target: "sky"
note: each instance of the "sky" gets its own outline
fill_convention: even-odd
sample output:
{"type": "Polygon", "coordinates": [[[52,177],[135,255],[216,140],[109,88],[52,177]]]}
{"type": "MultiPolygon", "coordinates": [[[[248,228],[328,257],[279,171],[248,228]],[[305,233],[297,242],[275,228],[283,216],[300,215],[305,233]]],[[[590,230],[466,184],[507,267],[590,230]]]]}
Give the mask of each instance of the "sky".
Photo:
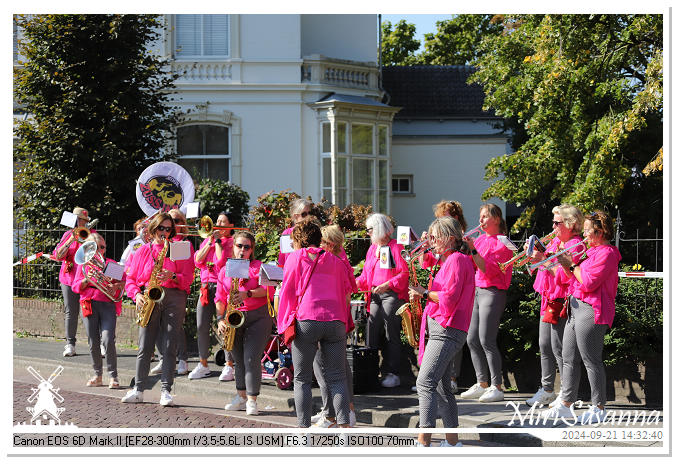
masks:
{"type": "Polygon", "coordinates": [[[415,39],[420,41],[420,48],[418,52],[424,50],[424,33],[432,33],[436,31],[436,22],[439,21],[451,18],[452,14],[406,14],[402,15],[396,14],[382,14],[382,21],[389,21],[393,24],[398,23],[401,19],[405,19],[407,23],[413,23],[416,27],[415,39]]]}

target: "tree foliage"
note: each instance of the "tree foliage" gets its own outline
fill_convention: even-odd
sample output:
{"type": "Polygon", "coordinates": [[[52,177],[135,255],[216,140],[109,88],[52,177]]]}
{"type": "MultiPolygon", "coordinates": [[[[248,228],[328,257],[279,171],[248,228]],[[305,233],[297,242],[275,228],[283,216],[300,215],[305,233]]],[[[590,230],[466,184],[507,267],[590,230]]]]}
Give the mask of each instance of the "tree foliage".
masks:
{"type": "MultiPolygon", "coordinates": [[[[526,207],[513,229],[525,228],[535,221],[544,222],[554,204],[570,202],[587,211],[602,207],[611,211],[619,208],[635,222],[638,214],[648,218],[648,206],[662,200],[661,179],[645,178],[641,172],[662,146],[662,15],[514,15],[502,17],[503,33],[488,35],[481,43],[479,56],[473,63],[479,68],[470,81],[482,84],[486,95],[484,109],[491,109],[512,123],[521,139],[516,141],[516,152],[493,158],[486,168],[486,179],[494,181],[482,198],[498,197],[526,207]]],[[[652,221],[658,226],[662,214],[659,206],[652,221]]]]}
{"type": "Polygon", "coordinates": [[[26,60],[15,68],[15,102],[30,116],[17,124],[14,160],[18,171],[15,178],[15,212],[18,220],[28,221],[36,227],[55,226],[63,212],[77,206],[88,208],[91,215],[107,222],[125,222],[139,215],[133,180],[150,164],[169,157],[168,139],[175,120],[175,110],[167,104],[175,77],[166,72],[165,63],[149,51],[150,45],[160,37],[158,19],[153,15],[39,15],[15,18],[24,35],[18,49],[26,60]]]}
{"type": "Polygon", "coordinates": [[[234,223],[237,227],[243,225],[247,219],[249,207],[249,194],[239,186],[223,180],[205,178],[196,183],[195,192],[196,201],[200,201],[201,211],[201,215],[207,215],[216,221],[220,212],[224,211],[228,211],[232,213],[234,223]]]}
{"type": "Polygon", "coordinates": [[[405,65],[410,65],[417,64],[417,60],[414,54],[420,47],[420,41],[415,39],[416,28],[414,24],[402,20],[393,26],[389,20],[382,23],[382,62],[384,66],[405,65]]]}
{"type": "Polygon", "coordinates": [[[468,65],[475,59],[480,58],[480,50],[479,45],[482,39],[488,36],[499,34],[503,29],[501,16],[489,15],[460,14],[454,16],[450,19],[436,22],[437,29],[435,33],[425,33],[425,51],[417,57],[420,63],[434,65],[468,65]]]}

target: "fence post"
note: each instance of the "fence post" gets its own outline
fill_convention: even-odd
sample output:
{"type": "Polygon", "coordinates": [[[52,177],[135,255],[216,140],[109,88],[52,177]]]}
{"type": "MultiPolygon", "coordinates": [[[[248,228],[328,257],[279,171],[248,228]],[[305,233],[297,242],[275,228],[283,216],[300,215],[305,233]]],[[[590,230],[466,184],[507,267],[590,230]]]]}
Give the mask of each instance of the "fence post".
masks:
{"type": "Polygon", "coordinates": [[[620,213],[618,209],[617,213],[616,222],[616,227],[615,246],[619,249],[620,232],[621,226],[621,222],[620,213]]]}

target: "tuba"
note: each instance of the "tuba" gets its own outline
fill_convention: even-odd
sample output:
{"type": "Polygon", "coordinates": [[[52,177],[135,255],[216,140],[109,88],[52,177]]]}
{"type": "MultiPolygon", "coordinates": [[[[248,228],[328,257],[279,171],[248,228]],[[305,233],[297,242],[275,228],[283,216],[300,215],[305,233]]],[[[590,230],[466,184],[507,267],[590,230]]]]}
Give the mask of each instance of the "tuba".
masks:
{"type": "Polygon", "coordinates": [[[244,322],[244,314],[238,308],[242,307],[242,303],[237,307],[232,302],[234,298],[238,293],[241,279],[237,278],[231,278],[231,286],[229,298],[229,301],[224,319],[227,325],[227,328],[223,337],[223,348],[226,352],[233,350],[236,329],[242,326],[244,322]]]}
{"type": "Polygon", "coordinates": [[[122,287],[114,288],[114,285],[120,282],[105,275],[106,264],[103,258],[97,251],[97,244],[93,241],[88,241],[81,246],[76,253],[74,259],[75,263],[82,266],[82,271],[86,277],[89,273],[93,274],[93,278],[89,279],[91,284],[114,302],[122,301],[124,291],[122,287]]]}
{"type": "Polygon", "coordinates": [[[160,302],[164,297],[164,289],[159,285],[158,276],[163,267],[164,260],[169,246],[168,240],[165,240],[163,248],[159,254],[154,264],[148,284],[144,293],[144,302],[141,310],[137,310],[136,319],[136,323],[141,327],[145,327],[147,326],[153,311],[156,302],[160,302]]]}

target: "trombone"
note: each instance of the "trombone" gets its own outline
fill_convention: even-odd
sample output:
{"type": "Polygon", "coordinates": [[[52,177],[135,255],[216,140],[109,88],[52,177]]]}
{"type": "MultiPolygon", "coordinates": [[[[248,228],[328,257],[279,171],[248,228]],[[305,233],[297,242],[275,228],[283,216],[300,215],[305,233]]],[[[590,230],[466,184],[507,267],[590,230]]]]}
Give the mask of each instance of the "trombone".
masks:
{"type": "Polygon", "coordinates": [[[248,228],[236,227],[230,227],[214,226],[214,224],[210,217],[206,215],[201,218],[195,226],[182,226],[188,228],[189,232],[185,233],[178,233],[175,235],[188,236],[199,236],[204,239],[209,237],[214,231],[219,230],[249,230],[248,228]]]}
{"type": "MultiPolygon", "coordinates": [[[[582,245],[585,248],[581,251],[573,252],[573,256],[580,256],[585,254],[588,248],[588,247],[584,240],[582,240],[549,256],[543,260],[537,263],[532,264],[528,267],[531,272],[548,262],[574,248],[582,245]]],[[[558,261],[554,261],[544,268],[547,270],[550,269],[558,264],[558,261]]]]}
{"type": "Polygon", "coordinates": [[[72,232],[75,239],[80,243],[84,243],[89,237],[91,233],[90,229],[92,229],[99,221],[99,219],[95,219],[87,223],[85,226],[75,227],[72,232]]]}
{"type": "MultiPolygon", "coordinates": [[[[530,256],[526,256],[527,250],[525,249],[519,253],[515,255],[508,261],[503,263],[499,263],[499,267],[502,273],[505,271],[507,267],[519,260],[522,260],[517,264],[520,266],[526,264],[531,258],[530,256]]],[[[542,242],[546,242],[553,239],[556,235],[557,231],[553,231],[539,240],[542,242]]]]}
{"type": "Polygon", "coordinates": [[[411,251],[401,250],[401,255],[404,260],[408,263],[412,260],[420,257],[433,249],[428,240],[424,240],[417,243],[411,251]]]}

